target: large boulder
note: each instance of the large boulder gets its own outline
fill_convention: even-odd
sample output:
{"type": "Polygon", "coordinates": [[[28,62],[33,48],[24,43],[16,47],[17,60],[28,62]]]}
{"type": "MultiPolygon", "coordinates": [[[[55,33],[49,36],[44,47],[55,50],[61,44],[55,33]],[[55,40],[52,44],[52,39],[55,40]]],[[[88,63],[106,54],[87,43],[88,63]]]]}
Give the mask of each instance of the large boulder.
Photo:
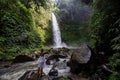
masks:
{"type": "Polygon", "coordinates": [[[85,45],[80,45],[82,46],[76,49],[73,49],[72,53],[73,52],[73,54],[71,56],[70,62],[67,64],[70,66],[71,70],[72,73],[76,73],[77,74],[81,72],[83,70],[88,70],[92,68],[93,68],[92,63],[94,63],[95,54],[94,53],[90,47],[88,45],[84,44],[85,45]]]}
{"type": "Polygon", "coordinates": [[[18,63],[30,61],[34,61],[34,58],[31,57],[27,55],[23,55],[22,54],[18,55],[14,58],[12,62],[14,63],[18,63]]]}
{"type": "Polygon", "coordinates": [[[71,57],[71,60],[75,61],[82,64],[83,63],[87,63],[90,59],[91,55],[91,51],[87,45],[83,45],[79,48],[75,49],[75,50],[71,57]]]}

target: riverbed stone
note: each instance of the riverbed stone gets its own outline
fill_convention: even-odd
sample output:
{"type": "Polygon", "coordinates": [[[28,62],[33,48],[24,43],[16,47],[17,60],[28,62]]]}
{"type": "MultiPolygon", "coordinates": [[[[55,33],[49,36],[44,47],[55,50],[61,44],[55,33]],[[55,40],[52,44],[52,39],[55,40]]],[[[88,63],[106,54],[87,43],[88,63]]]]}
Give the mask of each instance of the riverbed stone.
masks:
{"type": "Polygon", "coordinates": [[[70,80],[91,80],[88,78],[82,77],[78,75],[69,75],[68,78],[70,80]]]}
{"type": "Polygon", "coordinates": [[[68,56],[65,55],[55,54],[50,56],[49,56],[46,61],[46,64],[50,65],[50,61],[55,61],[55,62],[59,61],[59,58],[66,58],[68,56]]]}
{"type": "Polygon", "coordinates": [[[12,60],[12,63],[18,63],[30,61],[34,61],[34,58],[31,57],[27,55],[20,55],[22,54],[18,55],[12,60]]]}
{"type": "Polygon", "coordinates": [[[85,45],[81,45],[80,48],[74,49],[73,48],[73,52],[71,56],[70,62],[68,62],[69,67],[70,65],[71,71],[72,73],[76,73],[77,74],[84,70],[86,71],[92,69],[93,68],[93,64],[91,63],[94,63],[94,58],[95,56],[93,50],[92,52],[92,47],[91,49],[88,45],[84,44],[85,45]]]}
{"type": "Polygon", "coordinates": [[[82,45],[81,47],[75,50],[71,57],[71,60],[76,61],[79,63],[83,64],[88,62],[90,59],[91,55],[91,51],[87,45],[82,45]]]}
{"type": "Polygon", "coordinates": [[[43,75],[40,77],[38,73],[37,75],[37,72],[33,70],[29,70],[31,71],[26,71],[23,76],[22,76],[17,80],[64,80],[66,79],[62,76],[55,76],[43,75]]]}

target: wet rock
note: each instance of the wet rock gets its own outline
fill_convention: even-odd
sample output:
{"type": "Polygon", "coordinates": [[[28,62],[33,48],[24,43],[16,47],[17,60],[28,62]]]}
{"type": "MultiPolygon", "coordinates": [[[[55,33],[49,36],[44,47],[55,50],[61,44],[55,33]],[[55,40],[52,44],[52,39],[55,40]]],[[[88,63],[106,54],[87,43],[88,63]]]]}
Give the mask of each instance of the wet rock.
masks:
{"type": "Polygon", "coordinates": [[[12,63],[18,63],[30,61],[34,61],[34,58],[31,57],[27,55],[20,55],[16,56],[13,60],[12,63]]]}
{"type": "Polygon", "coordinates": [[[71,57],[71,60],[77,61],[79,63],[87,63],[90,59],[91,55],[91,51],[88,47],[87,45],[82,45],[81,47],[75,50],[71,57]]]}
{"type": "Polygon", "coordinates": [[[0,61],[0,69],[3,68],[7,68],[11,66],[11,60],[6,60],[8,61],[0,61]]]}
{"type": "Polygon", "coordinates": [[[65,80],[65,78],[61,76],[60,77],[56,76],[54,76],[44,75],[40,77],[36,72],[37,71],[31,71],[33,70],[25,72],[25,74],[17,80],[65,80]]]}
{"type": "Polygon", "coordinates": [[[59,58],[66,58],[68,56],[64,55],[55,54],[50,56],[49,56],[46,61],[46,64],[50,65],[50,62],[51,60],[56,62],[59,61],[59,58]]]}
{"type": "Polygon", "coordinates": [[[28,72],[25,72],[23,76],[18,79],[19,80],[29,80],[28,75],[29,73],[30,75],[30,71],[26,71],[28,72]]]}
{"type": "Polygon", "coordinates": [[[37,74],[37,71],[35,71],[32,70],[30,71],[25,72],[25,74],[17,80],[48,80],[49,79],[48,76],[44,75],[43,74],[40,78],[40,74],[37,74]]]}
{"type": "Polygon", "coordinates": [[[76,73],[77,74],[81,72],[83,70],[87,71],[93,68],[93,64],[91,63],[94,63],[94,56],[95,56],[93,52],[89,46],[85,44],[80,47],[81,48],[75,49],[73,50],[73,54],[71,56],[70,62],[67,64],[70,66],[71,70],[72,73],[76,73]]]}
{"type": "Polygon", "coordinates": [[[58,76],[58,70],[54,68],[50,70],[48,75],[51,76],[58,76]]]}
{"type": "Polygon", "coordinates": [[[71,75],[67,77],[71,80],[89,80],[89,78],[84,78],[80,76],[76,75],[71,75]]]}
{"type": "Polygon", "coordinates": [[[62,47],[64,48],[58,48],[58,53],[61,55],[67,56],[70,50],[68,48],[62,47]]]}
{"type": "MultiPolygon", "coordinates": [[[[28,71],[26,72],[25,72],[23,76],[18,79],[19,80],[40,80],[41,79],[38,74],[34,71],[28,71]]],[[[42,78],[42,80],[43,80],[43,79],[42,78]]]]}
{"type": "Polygon", "coordinates": [[[50,77],[49,76],[49,80],[66,80],[66,78],[65,78],[61,76],[62,77],[52,77],[54,78],[50,77]]]}
{"type": "Polygon", "coordinates": [[[2,59],[0,59],[0,61],[5,61],[2,59]]]}
{"type": "Polygon", "coordinates": [[[55,66],[59,69],[66,69],[67,68],[67,64],[66,60],[62,61],[59,61],[55,63],[55,66]]]}
{"type": "Polygon", "coordinates": [[[7,68],[11,66],[12,65],[4,65],[5,68],[7,68]]]}

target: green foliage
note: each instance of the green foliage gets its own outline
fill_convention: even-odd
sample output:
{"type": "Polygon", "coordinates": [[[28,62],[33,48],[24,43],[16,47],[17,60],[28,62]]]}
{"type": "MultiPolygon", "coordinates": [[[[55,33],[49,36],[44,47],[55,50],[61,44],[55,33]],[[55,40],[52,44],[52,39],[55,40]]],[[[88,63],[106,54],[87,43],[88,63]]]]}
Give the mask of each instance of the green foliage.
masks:
{"type": "Polygon", "coordinates": [[[41,39],[42,43],[46,43],[44,44],[49,43],[51,42],[49,41],[53,39],[51,39],[52,37],[51,38],[52,34],[51,30],[52,32],[51,27],[50,21],[51,15],[50,7],[49,9],[45,9],[41,6],[39,6],[39,7],[36,12],[36,8],[38,6],[33,3],[35,2],[31,2],[31,9],[29,10],[31,10],[34,22],[34,23],[37,28],[34,28],[35,31],[38,32],[39,35],[41,39]]]}
{"type": "Polygon", "coordinates": [[[83,24],[85,23],[81,24],[75,24],[73,23],[69,24],[65,24],[65,22],[62,26],[61,24],[62,28],[61,26],[62,37],[63,41],[67,43],[67,44],[74,45],[74,46],[77,45],[77,47],[79,43],[79,45],[83,43],[86,43],[91,44],[89,43],[90,41],[89,33],[88,24],[83,24]]]}
{"type": "Polygon", "coordinates": [[[39,9],[40,5],[41,6],[46,9],[51,7],[50,6],[50,5],[47,0],[20,0],[27,8],[31,8],[32,6],[31,7],[31,2],[32,2],[36,5],[36,9],[39,9]]]}
{"type": "MultiPolygon", "coordinates": [[[[47,30],[42,30],[40,27],[45,26],[47,29],[48,25],[49,18],[48,16],[44,17],[41,17],[44,13],[46,13],[48,12],[42,7],[40,7],[39,10],[42,13],[37,14],[39,15],[34,14],[37,13],[34,9],[33,11],[31,10],[35,5],[33,7],[32,4],[30,4],[31,6],[31,9],[28,9],[25,5],[20,2],[20,0],[10,0],[12,1],[6,0],[0,0],[0,59],[2,58],[6,59],[7,58],[11,58],[16,55],[20,51],[30,52],[32,50],[30,49],[42,47],[43,43],[47,42],[45,41],[46,37],[45,36],[46,32],[45,31],[47,30]],[[43,19],[41,18],[44,18],[42,26],[40,21],[39,23],[39,27],[37,24],[35,21],[36,18],[37,20],[38,21],[43,19]],[[34,11],[35,13],[32,13],[34,11]],[[42,14],[42,15],[40,15],[38,14],[42,14]],[[44,12],[43,14],[43,10],[44,12]],[[39,17],[37,16],[41,16],[39,17]],[[45,21],[45,25],[44,23],[45,21]]],[[[40,3],[43,4],[45,3],[40,3]]],[[[32,0],[28,0],[30,1],[32,0]]]]}
{"type": "Polygon", "coordinates": [[[120,70],[115,70],[118,69],[120,66],[119,62],[120,64],[120,53],[117,53],[113,55],[110,59],[110,64],[111,68],[115,71],[119,71],[120,73],[120,70]]]}
{"type": "Polygon", "coordinates": [[[118,24],[118,27],[110,30],[114,31],[114,32],[118,35],[111,40],[111,41],[113,45],[111,47],[114,51],[119,52],[120,52],[120,17],[114,24],[114,25],[118,24]]]}
{"type": "Polygon", "coordinates": [[[119,80],[120,78],[120,68],[119,70],[120,64],[120,53],[117,53],[113,55],[110,59],[110,63],[109,63],[111,68],[113,71],[114,72],[110,75],[109,80],[119,80]]]}
{"type": "Polygon", "coordinates": [[[120,5],[119,7],[119,1],[115,0],[116,1],[109,0],[111,1],[107,0],[108,1],[102,0],[93,0],[94,13],[92,17],[91,18],[91,25],[92,35],[91,33],[92,38],[96,41],[95,43],[95,47],[97,51],[103,51],[107,53],[111,53],[113,52],[112,48],[113,44],[115,46],[114,44],[118,44],[118,42],[116,43],[111,41],[113,41],[117,38],[118,39],[120,30],[119,31],[120,26],[119,26],[118,22],[120,18],[119,16],[118,18],[119,14],[120,5]]]}
{"type": "MultiPolygon", "coordinates": [[[[95,46],[94,46],[97,52],[100,52],[101,51],[106,53],[105,56],[108,55],[108,56],[112,56],[109,61],[110,63],[109,62],[110,68],[111,68],[113,72],[109,77],[109,80],[119,80],[120,78],[120,68],[119,70],[120,64],[119,65],[120,61],[120,14],[119,9],[120,11],[120,5],[119,7],[120,1],[118,0],[93,0],[93,4],[94,12],[92,17],[91,18],[91,25],[90,23],[91,31],[92,31],[91,36],[95,42],[95,46]]],[[[107,77],[108,79],[108,76],[106,76],[107,77]]]]}
{"type": "Polygon", "coordinates": [[[120,73],[114,72],[113,73],[110,77],[109,80],[119,80],[120,78],[120,73]]]}

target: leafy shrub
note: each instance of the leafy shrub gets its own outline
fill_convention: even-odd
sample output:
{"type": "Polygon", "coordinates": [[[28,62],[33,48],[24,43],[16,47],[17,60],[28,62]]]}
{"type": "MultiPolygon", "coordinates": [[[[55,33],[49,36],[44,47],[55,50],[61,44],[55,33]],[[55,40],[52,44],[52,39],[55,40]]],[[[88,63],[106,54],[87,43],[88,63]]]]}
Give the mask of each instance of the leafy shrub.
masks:
{"type": "MultiPolygon", "coordinates": [[[[12,1],[6,0],[0,0],[0,56],[1,54],[0,58],[5,58],[3,57],[7,58],[9,57],[10,59],[13,55],[14,56],[19,52],[17,51],[28,49],[27,52],[31,51],[30,50],[30,49],[37,48],[41,47],[45,42],[45,38],[46,30],[43,30],[40,28],[38,28],[38,25],[37,26],[34,19],[37,19],[33,16],[35,16],[35,13],[33,13],[32,14],[32,10],[28,9],[25,5],[20,2],[20,0],[10,0],[12,1]],[[41,32],[42,31],[42,34],[41,32]]],[[[49,18],[47,15],[46,18],[44,18],[45,23],[45,27],[48,27],[47,20],[48,22],[49,18]]],[[[45,10],[44,11],[46,14],[47,12],[47,11],[41,7],[40,9],[43,9],[39,11],[45,10]]],[[[42,20],[42,18],[37,18],[38,20],[42,20]]],[[[37,17],[40,16],[44,16],[38,14],[37,17]]],[[[41,24],[39,27],[42,27],[41,24]]],[[[37,11],[33,10],[35,12],[37,11]]],[[[42,4],[44,4],[43,2],[42,4]]],[[[32,7],[34,7],[33,5],[32,7]]]]}

